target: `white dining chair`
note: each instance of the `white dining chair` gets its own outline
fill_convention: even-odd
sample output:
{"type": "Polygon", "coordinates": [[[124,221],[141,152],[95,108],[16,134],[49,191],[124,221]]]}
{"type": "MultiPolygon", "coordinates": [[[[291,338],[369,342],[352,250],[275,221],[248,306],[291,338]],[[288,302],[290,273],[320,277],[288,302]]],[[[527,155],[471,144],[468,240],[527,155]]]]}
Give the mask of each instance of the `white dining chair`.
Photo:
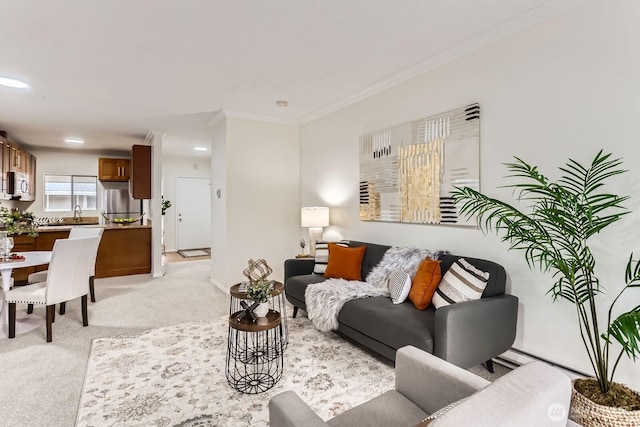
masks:
{"type": "Polygon", "coordinates": [[[52,324],[55,319],[55,305],[81,297],[81,302],[83,325],[88,326],[87,304],[88,288],[87,283],[93,271],[94,262],[100,241],[100,236],[55,240],[46,281],[15,288],[6,293],[5,297],[9,307],[9,338],[15,338],[16,312],[16,304],[34,304],[46,306],[46,330],[47,342],[52,342],[52,324]]]}
{"type": "MultiPolygon", "coordinates": [[[[72,227],[68,238],[70,239],[97,236],[102,236],[104,228],[100,227],[72,227]]],[[[45,282],[47,277],[47,270],[31,273],[28,277],[28,283],[31,284],[45,282]]],[[[95,279],[95,258],[91,277],[89,279],[89,286],[91,302],[96,302],[95,295],[94,281],[95,279]]],[[[60,314],[63,315],[65,311],[64,303],[60,308],[60,314]]],[[[28,313],[31,313],[33,307],[29,307],[28,313]]]]}

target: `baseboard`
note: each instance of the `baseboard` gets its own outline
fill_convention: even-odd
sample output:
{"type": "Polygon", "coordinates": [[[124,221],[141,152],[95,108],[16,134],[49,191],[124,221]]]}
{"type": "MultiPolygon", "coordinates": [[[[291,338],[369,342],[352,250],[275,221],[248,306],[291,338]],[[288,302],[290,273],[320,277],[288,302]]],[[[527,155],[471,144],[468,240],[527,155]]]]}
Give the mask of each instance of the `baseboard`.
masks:
{"type": "Polygon", "coordinates": [[[562,371],[572,379],[591,376],[589,374],[575,370],[569,367],[564,366],[554,362],[517,349],[512,348],[499,356],[493,359],[495,362],[513,369],[517,368],[519,366],[535,361],[541,361],[550,365],[562,371]]]}
{"type": "Polygon", "coordinates": [[[230,294],[230,288],[224,286],[212,278],[210,278],[210,283],[223,292],[228,295],[230,294]]]}

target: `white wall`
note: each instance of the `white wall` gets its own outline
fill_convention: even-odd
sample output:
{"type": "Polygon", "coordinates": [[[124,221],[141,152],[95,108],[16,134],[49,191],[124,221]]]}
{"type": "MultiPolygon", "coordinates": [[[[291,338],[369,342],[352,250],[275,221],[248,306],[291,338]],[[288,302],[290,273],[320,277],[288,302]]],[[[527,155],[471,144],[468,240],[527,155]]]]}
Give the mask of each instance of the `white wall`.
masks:
{"type": "Polygon", "coordinates": [[[227,263],[228,256],[227,245],[228,240],[227,223],[227,129],[226,119],[221,119],[211,130],[211,163],[212,195],[211,199],[212,207],[211,211],[212,217],[211,229],[212,233],[211,254],[211,282],[223,289],[228,289],[229,285],[228,281],[229,271],[227,263]]]}
{"type": "Polygon", "coordinates": [[[186,158],[164,156],[162,164],[163,188],[164,199],[172,202],[172,207],[167,210],[165,216],[163,217],[165,234],[165,247],[166,251],[176,251],[177,247],[176,226],[177,228],[176,217],[177,207],[176,186],[177,178],[211,178],[211,159],[202,157],[192,157],[186,158]]]}
{"type": "MultiPolygon", "coordinates": [[[[570,157],[583,162],[590,161],[601,147],[625,159],[629,173],[613,180],[612,190],[635,197],[627,204],[636,212],[609,229],[601,239],[594,239],[599,272],[609,292],[604,305],[621,286],[626,261],[631,250],[639,250],[640,230],[636,225],[640,215],[640,173],[637,124],[640,111],[640,57],[638,53],[640,2],[628,0],[613,2],[590,2],[533,28],[487,47],[473,54],[305,125],[301,129],[301,196],[303,205],[324,204],[332,207],[330,233],[347,238],[396,245],[408,245],[449,250],[454,253],[491,259],[505,266],[510,276],[510,291],[520,298],[518,335],[514,347],[586,372],[592,371],[578,333],[574,307],[564,302],[553,303],[546,293],[552,282],[551,276],[528,270],[521,253],[511,252],[494,236],[486,236],[476,230],[438,226],[361,222],[358,216],[358,137],[364,133],[477,102],[481,104],[481,187],[485,193],[512,201],[511,190],[498,187],[508,182],[502,178],[507,173],[502,165],[516,155],[540,166],[543,172],[555,177],[558,166],[570,157]]],[[[640,390],[640,369],[625,359],[620,365],[618,379],[640,390]]],[[[637,291],[629,294],[619,307],[628,309],[638,304],[640,296],[637,291]]],[[[307,230],[298,230],[303,237],[307,230]]]]}
{"type": "Polygon", "coordinates": [[[283,260],[295,256],[298,239],[300,198],[299,175],[299,132],[298,127],[233,118],[226,118],[224,139],[220,129],[212,145],[213,223],[214,234],[212,252],[213,263],[212,280],[220,286],[226,288],[245,279],[242,273],[249,259],[265,259],[274,271],[270,277],[279,280],[283,279],[283,260]],[[226,229],[222,231],[216,215],[226,216],[226,229]],[[218,168],[222,157],[226,158],[226,173],[222,175],[218,168]],[[219,200],[215,195],[216,188],[221,188],[222,195],[219,200]],[[217,244],[226,239],[226,247],[217,244]],[[217,259],[220,253],[225,259],[217,259]]]}

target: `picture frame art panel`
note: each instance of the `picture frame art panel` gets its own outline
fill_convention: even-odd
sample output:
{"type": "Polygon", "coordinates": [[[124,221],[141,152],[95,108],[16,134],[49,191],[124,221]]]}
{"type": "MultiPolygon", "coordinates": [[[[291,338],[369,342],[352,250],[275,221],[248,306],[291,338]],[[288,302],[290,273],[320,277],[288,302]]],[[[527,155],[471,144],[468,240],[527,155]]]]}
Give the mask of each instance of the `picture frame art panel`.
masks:
{"type": "Polygon", "coordinates": [[[477,223],[458,217],[458,209],[450,195],[454,186],[466,186],[480,190],[480,105],[475,103],[454,110],[362,135],[359,142],[360,180],[360,219],[364,221],[375,221],[449,225],[475,227],[477,223]]]}

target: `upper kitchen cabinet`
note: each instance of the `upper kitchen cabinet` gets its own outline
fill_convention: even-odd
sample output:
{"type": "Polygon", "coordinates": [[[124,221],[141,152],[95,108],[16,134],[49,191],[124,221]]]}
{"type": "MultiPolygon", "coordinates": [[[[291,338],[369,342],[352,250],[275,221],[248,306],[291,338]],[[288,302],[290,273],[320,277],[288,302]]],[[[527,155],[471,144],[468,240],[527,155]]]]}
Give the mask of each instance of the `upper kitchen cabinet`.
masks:
{"type": "Polygon", "coordinates": [[[130,191],[132,199],[151,199],[151,178],[152,156],[152,147],[147,145],[132,145],[130,191]]]}
{"type": "Polygon", "coordinates": [[[35,201],[36,166],[36,157],[8,139],[0,131],[0,166],[2,176],[0,180],[0,199],[8,200],[35,201]]]}
{"type": "Polygon", "coordinates": [[[102,181],[129,181],[131,172],[130,161],[129,159],[113,158],[98,158],[98,179],[102,181]]]}

